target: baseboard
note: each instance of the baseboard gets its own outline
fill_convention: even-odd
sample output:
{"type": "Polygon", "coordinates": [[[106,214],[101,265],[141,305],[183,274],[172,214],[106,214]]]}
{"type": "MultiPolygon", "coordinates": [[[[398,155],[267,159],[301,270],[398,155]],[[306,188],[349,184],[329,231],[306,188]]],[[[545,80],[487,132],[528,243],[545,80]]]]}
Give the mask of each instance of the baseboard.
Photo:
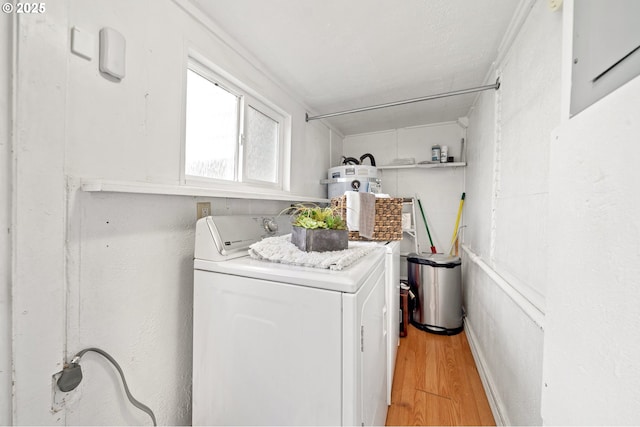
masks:
{"type": "Polygon", "coordinates": [[[504,405],[496,392],[497,389],[491,376],[485,359],[478,345],[478,341],[468,316],[465,320],[465,333],[470,346],[471,351],[479,373],[483,387],[487,396],[492,413],[497,426],[507,426],[512,425],[508,419],[504,405]]]}

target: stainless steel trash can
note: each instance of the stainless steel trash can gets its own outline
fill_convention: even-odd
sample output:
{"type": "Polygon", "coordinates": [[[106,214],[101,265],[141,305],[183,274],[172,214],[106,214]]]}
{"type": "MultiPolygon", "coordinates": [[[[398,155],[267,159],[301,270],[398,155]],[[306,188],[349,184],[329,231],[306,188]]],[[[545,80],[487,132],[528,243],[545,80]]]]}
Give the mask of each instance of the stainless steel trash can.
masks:
{"type": "Polygon", "coordinates": [[[408,280],[410,288],[414,296],[414,300],[411,319],[411,323],[420,329],[433,333],[447,335],[455,335],[463,330],[462,290],[461,281],[461,258],[444,254],[420,254],[412,253],[407,256],[408,266],[408,280]]]}

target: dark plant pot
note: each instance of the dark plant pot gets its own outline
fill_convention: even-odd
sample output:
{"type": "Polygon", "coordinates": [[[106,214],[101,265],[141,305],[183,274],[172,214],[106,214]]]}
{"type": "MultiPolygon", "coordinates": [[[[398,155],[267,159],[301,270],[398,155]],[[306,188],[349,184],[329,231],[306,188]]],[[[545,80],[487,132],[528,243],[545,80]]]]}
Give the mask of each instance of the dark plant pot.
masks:
{"type": "Polygon", "coordinates": [[[348,230],[311,229],[301,228],[303,227],[293,226],[292,229],[291,242],[301,250],[308,252],[314,251],[319,252],[343,250],[348,248],[348,230]]]}

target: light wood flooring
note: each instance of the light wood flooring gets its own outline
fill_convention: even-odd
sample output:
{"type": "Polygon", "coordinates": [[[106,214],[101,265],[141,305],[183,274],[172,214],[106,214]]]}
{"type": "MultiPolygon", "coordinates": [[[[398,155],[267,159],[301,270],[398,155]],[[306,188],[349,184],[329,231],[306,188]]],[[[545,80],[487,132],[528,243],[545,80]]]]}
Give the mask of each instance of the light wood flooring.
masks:
{"type": "Polygon", "coordinates": [[[453,336],[442,336],[421,331],[410,325],[406,337],[400,338],[395,375],[392,391],[392,403],[388,411],[386,425],[438,425],[447,426],[470,425],[496,425],[464,332],[453,336]]]}

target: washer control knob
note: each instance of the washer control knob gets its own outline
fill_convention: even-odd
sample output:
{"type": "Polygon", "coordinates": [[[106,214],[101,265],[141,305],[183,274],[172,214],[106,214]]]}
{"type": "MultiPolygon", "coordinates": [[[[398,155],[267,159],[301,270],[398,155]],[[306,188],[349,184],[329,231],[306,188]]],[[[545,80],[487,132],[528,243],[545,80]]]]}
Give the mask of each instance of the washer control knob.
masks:
{"type": "Polygon", "coordinates": [[[277,231],[278,231],[278,225],[273,219],[269,218],[264,218],[263,223],[263,225],[266,231],[273,233],[277,231]]]}

